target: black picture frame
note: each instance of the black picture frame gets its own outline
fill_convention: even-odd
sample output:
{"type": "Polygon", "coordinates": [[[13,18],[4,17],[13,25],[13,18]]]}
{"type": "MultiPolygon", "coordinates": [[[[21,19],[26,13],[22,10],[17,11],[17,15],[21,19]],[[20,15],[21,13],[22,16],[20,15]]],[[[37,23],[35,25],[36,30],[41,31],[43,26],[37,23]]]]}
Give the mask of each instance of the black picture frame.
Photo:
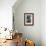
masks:
{"type": "Polygon", "coordinates": [[[34,13],[24,13],[24,26],[33,26],[34,24],[34,13]]]}

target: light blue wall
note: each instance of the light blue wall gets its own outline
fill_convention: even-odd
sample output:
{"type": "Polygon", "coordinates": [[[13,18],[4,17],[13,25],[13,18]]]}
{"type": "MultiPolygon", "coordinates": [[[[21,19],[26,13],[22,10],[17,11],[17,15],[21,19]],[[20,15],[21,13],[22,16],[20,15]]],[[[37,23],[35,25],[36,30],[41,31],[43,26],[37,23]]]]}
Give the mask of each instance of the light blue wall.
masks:
{"type": "Polygon", "coordinates": [[[40,16],[41,10],[41,6],[40,2],[41,4],[40,0],[23,0],[23,2],[21,2],[21,3],[15,10],[14,8],[15,13],[14,11],[15,21],[15,28],[19,31],[17,32],[22,32],[23,34],[24,39],[27,39],[25,38],[33,40],[35,42],[36,46],[41,46],[41,31],[40,27],[41,29],[40,22],[40,16]],[[33,12],[34,14],[34,25],[32,26],[24,26],[24,15],[25,11],[26,13],[30,12],[29,13],[33,12]]]}

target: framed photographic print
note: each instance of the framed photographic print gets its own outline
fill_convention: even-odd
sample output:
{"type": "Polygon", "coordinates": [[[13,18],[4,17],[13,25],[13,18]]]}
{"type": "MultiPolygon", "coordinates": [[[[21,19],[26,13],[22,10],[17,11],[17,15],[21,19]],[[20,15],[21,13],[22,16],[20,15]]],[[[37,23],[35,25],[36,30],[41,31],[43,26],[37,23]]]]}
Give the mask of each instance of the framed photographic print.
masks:
{"type": "Polygon", "coordinates": [[[33,26],[34,24],[34,13],[24,13],[24,26],[33,26]]]}

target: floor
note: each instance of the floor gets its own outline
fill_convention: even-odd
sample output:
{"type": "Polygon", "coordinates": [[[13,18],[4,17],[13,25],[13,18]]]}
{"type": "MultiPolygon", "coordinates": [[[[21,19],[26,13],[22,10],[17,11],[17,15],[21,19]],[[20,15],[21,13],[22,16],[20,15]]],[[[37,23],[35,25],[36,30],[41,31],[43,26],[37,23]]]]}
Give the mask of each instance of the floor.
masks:
{"type": "Polygon", "coordinates": [[[6,42],[2,43],[0,46],[16,46],[15,41],[15,39],[11,40],[6,40],[6,42]]]}
{"type": "MultiPolygon", "coordinates": [[[[21,39],[19,35],[21,35],[19,34],[19,35],[17,35],[17,38],[16,35],[14,37],[12,37],[13,39],[12,40],[6,40],[6,39],[3,39],[2,38],[0,39],[0,46],[15,46],[18,45],[18,44],[16,44],[16,41],[22,41],[22,38],[21,39]],[[5,42],[4,41],[5,41],[5,42]],[[2,43],[3,42],[3,43],[2,43]]],[[[21,43],[21,46],[23,46],[22,42],[19,42],[19,44],[21,43]]],[[[18,42],[17,42],[18,43],[18,42]]]]}

